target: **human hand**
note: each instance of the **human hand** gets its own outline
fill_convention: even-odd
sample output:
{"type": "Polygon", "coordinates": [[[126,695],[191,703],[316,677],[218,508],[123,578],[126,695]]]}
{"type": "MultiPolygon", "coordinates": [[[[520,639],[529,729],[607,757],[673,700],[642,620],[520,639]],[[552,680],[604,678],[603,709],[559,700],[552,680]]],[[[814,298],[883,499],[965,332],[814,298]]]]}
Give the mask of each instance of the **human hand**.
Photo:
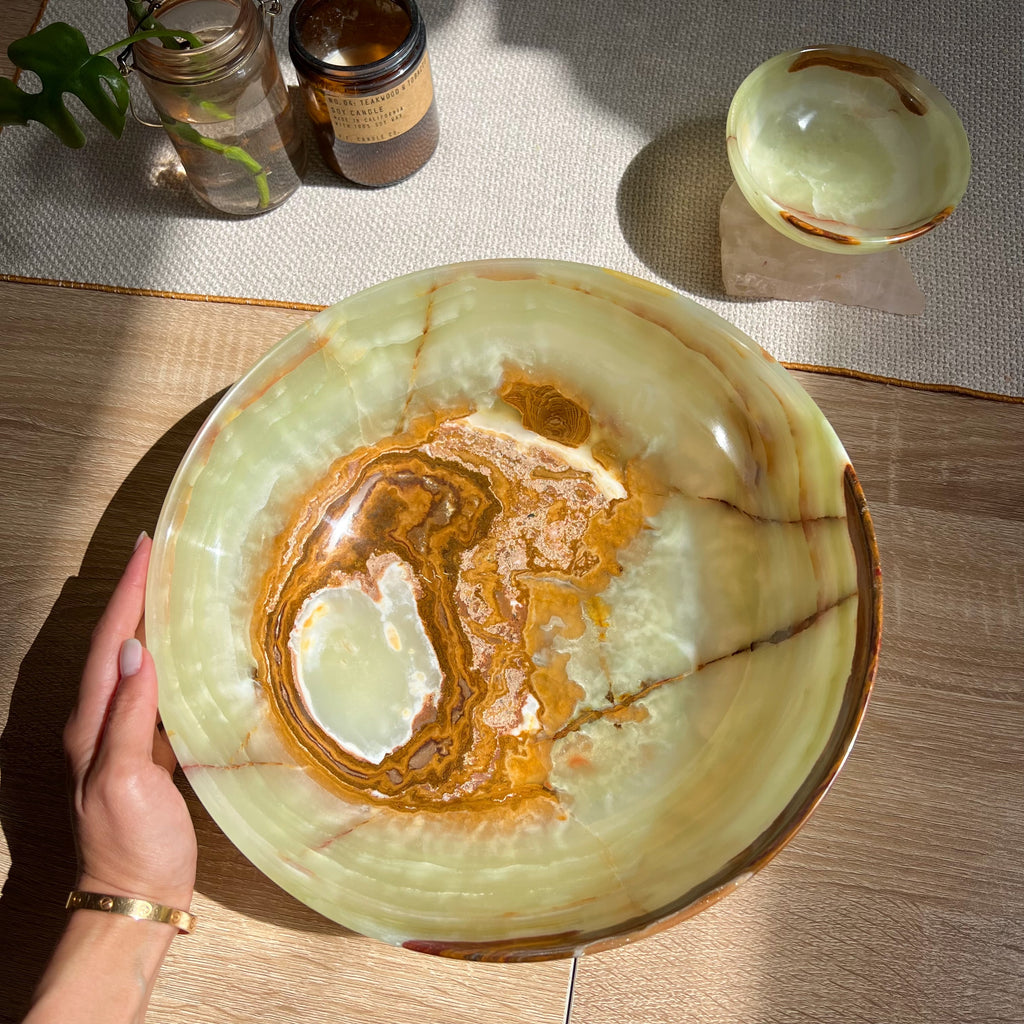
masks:
{"type": "Polygon", "coordinates": [[[180,909],[188,909],[194,886],[197,850],[195,834],[189,811],[173,780],[176,759],[165,734],[157,728],[157,682],[152,658],[135,636],[141,625],[151,541],[143,534],[95,630],[82,678],[78,702],[64,730],[64,745],[70,769],[80,867],[79,890],[138,897],[180,909]]]}

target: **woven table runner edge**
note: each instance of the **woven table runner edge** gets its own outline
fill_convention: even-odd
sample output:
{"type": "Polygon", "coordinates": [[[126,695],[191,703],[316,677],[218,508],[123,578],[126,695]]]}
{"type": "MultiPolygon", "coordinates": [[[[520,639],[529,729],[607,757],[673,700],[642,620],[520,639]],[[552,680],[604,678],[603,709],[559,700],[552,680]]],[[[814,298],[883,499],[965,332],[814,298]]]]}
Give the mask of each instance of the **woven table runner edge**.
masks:
{"type": "MultiPolygon", "coordinates": [[[[326,305],[252,298],[208,295],[116,286],[0,273],[0,280],[20,284],[44,285],[91,291],[205,302],[290,309],[315,313],[327,308],[326,305]]],[[[955,384],[915,381],[848,368],[780,360],[781,365],[791,370],[837,376],[866,382],[892,385],[916,390],[957,395],[1012,404],[1024,404],[1024,397],[977,389],[955,384]]]]}

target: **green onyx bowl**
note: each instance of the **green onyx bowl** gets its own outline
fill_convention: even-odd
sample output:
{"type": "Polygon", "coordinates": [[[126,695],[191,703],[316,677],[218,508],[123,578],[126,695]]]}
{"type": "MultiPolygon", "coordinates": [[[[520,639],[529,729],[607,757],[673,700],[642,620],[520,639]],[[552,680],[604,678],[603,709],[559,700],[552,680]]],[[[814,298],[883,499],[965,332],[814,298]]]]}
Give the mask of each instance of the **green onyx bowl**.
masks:
{"type": "Polygon", "coordinates": [[[967,187],[972,162],[964,126],[948,101],[933,85],[904,64],[870,50],[839,46],[822,46],[788,52],[769,59],[747,76],[733,97],[727,119],[727,149],[734,177],[751,206],[763,219],[791,239],[819,250],[851,254],[872,252],[909,241],[931,230],[953,213],[967,187]]]}
{"type": "Polygon", "coordinates": [[[220,401],[181,463],[157,525],[147,592],[146,636],[159,670],[161,717],[188,780],[222,830],[253,863],[293,896],[350,929],[422,952],[477,959],[528,960],[574,956],[645,935],[694,913],[747,879],[788,841],[823,796],[851,747],[872,686],[879,640],[881,585],[870,517],[848,457],[823,415],[791,375],[760,347],[716,315],[666,289],[593,267],[526,259],[442,266],[376,286],[321,312],[278,344],[220,401]]]}

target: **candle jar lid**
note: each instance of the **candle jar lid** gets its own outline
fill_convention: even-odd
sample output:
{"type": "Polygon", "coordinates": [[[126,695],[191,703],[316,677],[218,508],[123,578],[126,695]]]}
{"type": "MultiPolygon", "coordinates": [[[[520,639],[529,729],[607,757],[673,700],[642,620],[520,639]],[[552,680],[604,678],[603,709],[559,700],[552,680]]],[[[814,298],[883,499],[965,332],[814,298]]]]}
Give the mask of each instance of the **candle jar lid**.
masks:
{"type": "Polygon", "coordinates": [[[406,71],[409,63],[421,56],[426,44],[425,25],[416,3],[405,0],[298,0],[290,15],[289,48],[293,58],[324,75],[351,81],[372,81],[378,85],[385,85],[406,71]]]}

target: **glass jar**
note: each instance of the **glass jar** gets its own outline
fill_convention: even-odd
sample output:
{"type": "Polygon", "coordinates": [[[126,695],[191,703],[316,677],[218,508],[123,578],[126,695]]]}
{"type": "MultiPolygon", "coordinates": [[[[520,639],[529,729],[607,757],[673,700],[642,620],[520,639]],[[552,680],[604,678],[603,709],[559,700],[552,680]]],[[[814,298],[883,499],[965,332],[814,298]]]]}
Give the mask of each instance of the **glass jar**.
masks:
{"type": "Polygon", "coordinates": [[[191,187],[205,203],[219,211],[238,216],[258,214],[275,208],[291,196],[300,183],[306,157],[304,140],[297,127],[264,14],[264,5],[272,15],[279,6],[256,0],[166,0],[153,15],[163,28],[188,32],[205,42],[200,48],[172,48],[153,38],[133,45],[134,68],[139,72],[148,95],[181,160],[191,187]]]}
{"type": "Polygon", "coordinates": [[[353,182],[368,186],[387,186],[410,176],[428,161],[437,147],[439,127],[423,21],[414,0],[297,0],[290,17],[289,48],[321,153],[329,168],[353,182]]]}

